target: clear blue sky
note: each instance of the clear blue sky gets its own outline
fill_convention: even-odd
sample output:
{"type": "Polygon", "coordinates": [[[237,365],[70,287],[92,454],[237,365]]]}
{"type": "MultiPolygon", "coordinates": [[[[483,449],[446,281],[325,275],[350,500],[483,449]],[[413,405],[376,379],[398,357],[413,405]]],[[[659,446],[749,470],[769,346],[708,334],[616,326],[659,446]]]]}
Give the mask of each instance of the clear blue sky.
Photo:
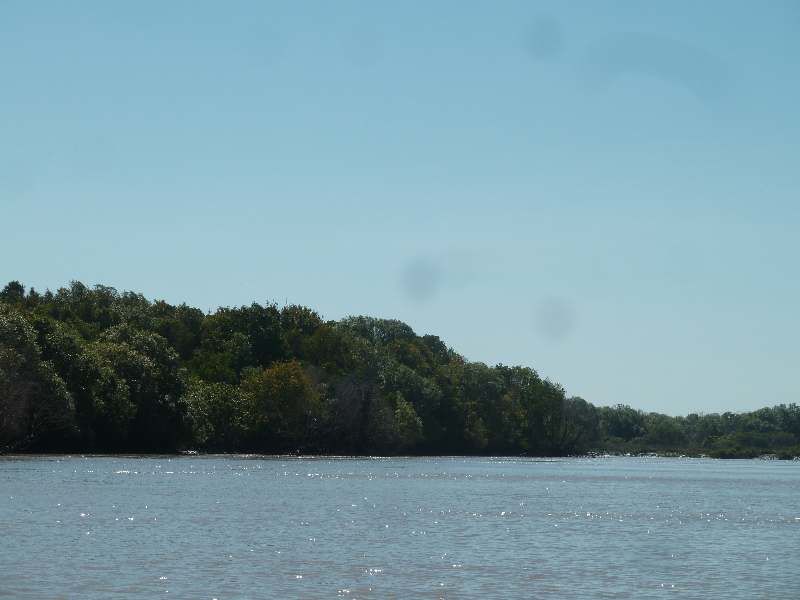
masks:
{"type": "Polygon", "coordinates": [[[797,371],[800,363],[800,197],[800,2],[780,2],[215,2],[0,2],[0,279],[55,289],[73,279],[106,284],[204,308],[270,300],[311,305],[329,319],[356,313],[401,318],[419,333],[434,333],[472,360],[528,365],[596,404],[622,403],[667,412],[740,410],[800,399],[797,371]]]}

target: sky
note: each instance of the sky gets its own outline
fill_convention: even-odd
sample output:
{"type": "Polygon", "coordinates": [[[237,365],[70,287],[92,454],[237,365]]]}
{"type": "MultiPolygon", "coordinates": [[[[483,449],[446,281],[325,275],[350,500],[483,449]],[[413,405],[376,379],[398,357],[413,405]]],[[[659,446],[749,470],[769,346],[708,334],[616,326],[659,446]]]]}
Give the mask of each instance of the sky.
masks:
{"type": "Polygon", "coordinates": [[[800,2],[743,2],[453,2],[36,2],[0,0],[0,279],[54,290],[76,279],[208,309],[259,302],[308,304],[330,320],[358,314],[402,319],[420,334],[433,333],[472,361],[527,365],[597,405],[622,404],[669,413],[738,411],[800,400],[797,366],[800,361],[800,197],[800,2]]]}

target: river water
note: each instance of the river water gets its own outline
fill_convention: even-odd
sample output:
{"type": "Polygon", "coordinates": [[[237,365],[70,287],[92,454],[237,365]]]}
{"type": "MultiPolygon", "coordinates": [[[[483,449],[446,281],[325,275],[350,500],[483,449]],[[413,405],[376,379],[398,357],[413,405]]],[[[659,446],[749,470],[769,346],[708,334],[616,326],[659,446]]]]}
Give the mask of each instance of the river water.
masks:
{"type": "Polygon", "coordinates": [[[445,458],[354,459],[214,456],[202,457],[0,457],[0,598],[201,598],[685,598],[800,599],[800,462],[640,458],[561,459],[445,458]]]}

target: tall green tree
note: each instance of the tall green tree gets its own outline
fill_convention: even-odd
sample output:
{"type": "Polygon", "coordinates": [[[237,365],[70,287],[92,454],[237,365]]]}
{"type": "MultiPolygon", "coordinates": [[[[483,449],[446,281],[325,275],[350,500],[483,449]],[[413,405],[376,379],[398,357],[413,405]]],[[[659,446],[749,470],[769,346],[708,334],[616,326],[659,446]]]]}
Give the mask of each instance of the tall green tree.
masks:
{"type": "Polygon", "coordinates": [[[310,443],[311,433],[315,430],[321,416],[322,407],[317,389],[308,373],[299,362],[293,360],[276,363],[267,368],[250,370],[242,377],[241,388],[245,410],[245,425],[253,448],[259,451],[290,452],[303,449],[310,443]]]}
{"type": "Polygon", "coordinates": [[[185,401],[183,397],[185,386],[184,374],[179,364],[178,355],[161,335],[138,330],[123,323],[104,332],[93,347],[93,353],[100,365],[126,384],[128,392],[127,396],[135,411],[130,425],[128,445],[149,450],[165,450],[177,448],[184,440],[187,430],[185,401]]]}
{"type": "Polygon", "coordinates": [[[66,385],[56,371],[52,363],[42,359],[41,351],[36,341],[36,332],[19,312],[0,303],[0,448],[41,448],[58,447],[75,432],[74,407],[66,385]]]}

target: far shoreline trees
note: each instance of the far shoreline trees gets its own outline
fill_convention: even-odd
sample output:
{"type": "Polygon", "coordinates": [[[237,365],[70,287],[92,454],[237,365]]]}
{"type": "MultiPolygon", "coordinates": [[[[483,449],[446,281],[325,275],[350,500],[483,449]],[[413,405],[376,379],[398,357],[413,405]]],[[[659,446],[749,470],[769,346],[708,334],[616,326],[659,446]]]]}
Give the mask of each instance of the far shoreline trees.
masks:
{"type": "Polygon", "coordinates": [[[418,336],[405,322],[361,316],[328,322],[309,307],[267,304],[220,308],[209,314],[184,304],[176,306],[104,286],[88,287],[76,281],[54,292],[41,293],[12,281],[0,293],[0,452],[51,451],[110,452],[171,452],[188,448],[213,452],[353,454],[444,454],[567,455],[593,451],[704,454],[722,457],[750,457],[768,453],[786,457],[800,455],[800,408],[793,403],[749,412],[674,417],[639,411],[627,406],[597,407],[581,398],[568,396],[564,388],[527,367],[470,363],[434,335],[418,336]]]}

